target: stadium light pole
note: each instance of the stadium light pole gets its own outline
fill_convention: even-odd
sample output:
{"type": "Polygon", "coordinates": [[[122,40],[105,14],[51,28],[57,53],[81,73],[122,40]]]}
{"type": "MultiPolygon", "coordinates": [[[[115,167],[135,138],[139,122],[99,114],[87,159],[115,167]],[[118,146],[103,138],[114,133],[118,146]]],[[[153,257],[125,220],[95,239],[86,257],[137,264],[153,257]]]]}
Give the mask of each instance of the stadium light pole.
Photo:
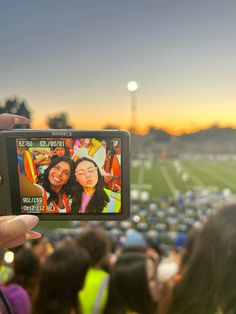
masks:
{"type": "Polygon", "coordinates": [[[136,111],[137,99],[136,92],[138,89],[138,83],[135,81],[130,81],[127,86],[128,91],[130,92],[131,100],[131,131],[135,132],[136,128],[136,111]]]}

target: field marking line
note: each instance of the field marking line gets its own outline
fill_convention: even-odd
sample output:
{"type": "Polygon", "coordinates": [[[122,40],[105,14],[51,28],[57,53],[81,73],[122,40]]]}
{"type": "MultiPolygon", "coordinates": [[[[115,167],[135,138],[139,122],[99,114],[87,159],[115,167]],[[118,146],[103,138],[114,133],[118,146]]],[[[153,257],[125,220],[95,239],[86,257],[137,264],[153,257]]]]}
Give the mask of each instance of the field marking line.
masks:
{"type": "Polygon", "coordinates": [[[139,169],[138,178],[137,182],[140,187],[141,187],[144,182],[144,173],[145,169],[144,166],[144,162],[142,162],[139,169]]]}
{"type": "Polygon", "coordinates": [[[171,178],[171,177],[168,172],[165,166],[161,166],[160,169],[170,189],[173,195],[175,195],[175,191],[177,190],[171,178]]]}
{"type": "Polygon", "coordinates": [[[225,177],[219,174],[214,173],[213,174],[211,170],[204,168],[200,166],[195,166],[198,168],[206,172],[211,175],[211,176],[219,181],[225,185],[229,187],[233,187],[231,188],[236,189],[236,185],[230,181],[226,179],[225,178],[225,177]]]}
{"type": "Polygon", "coordinates": [[[189,166],[188,164],[186,168],[186,165],[184,165],[184,167],[182,163],[183,169],[184,168],[186,169],[187,167],[188,174],[189,172],[190,176],[196,184],[204,186],[206,186],[206,185],[200,178],[200,177],[193,173],[192,169],[190,170],[189,171],[189,166]]]}

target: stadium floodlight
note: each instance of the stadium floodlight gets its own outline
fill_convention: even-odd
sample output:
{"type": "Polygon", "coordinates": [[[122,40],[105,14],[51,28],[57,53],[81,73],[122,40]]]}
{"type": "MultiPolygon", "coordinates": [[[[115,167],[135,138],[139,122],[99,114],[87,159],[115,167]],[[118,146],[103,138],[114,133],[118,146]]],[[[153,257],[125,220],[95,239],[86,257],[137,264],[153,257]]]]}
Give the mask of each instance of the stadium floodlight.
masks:
{"type": "Polygon", "coordinates": [[[131,131],[133,131],[134,132],[136,128],[136,103],[137,105],[136,91],[138,90],[139,86],[137,82],[135,81],[130,81],[127,86],[128,91],[130,92],[131,98],[131,131]]]}
{"type": "Polygon", "coordinates": [[[127,86],[127,87],[130,92],[134,92],[137,91],[138,87],[138,83],[135,81],[130,81],[127,86]]]}

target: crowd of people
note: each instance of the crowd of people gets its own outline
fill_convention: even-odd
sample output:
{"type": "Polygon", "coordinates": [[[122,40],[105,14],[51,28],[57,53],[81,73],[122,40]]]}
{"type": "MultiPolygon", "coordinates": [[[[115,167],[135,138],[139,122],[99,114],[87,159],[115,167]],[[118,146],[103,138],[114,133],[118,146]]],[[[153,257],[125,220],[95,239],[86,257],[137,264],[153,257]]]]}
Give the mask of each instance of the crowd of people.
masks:
{"type": "MultiPolygon", "coordinates": [[[[179,258],[175,260],[176,266],[175,271],[169,269],[167,275],[165,267],[169,260],[145,241],[137,240],[137,234],[134,242],[134,230],[132,236],[128,236],[122,245],[114,249],[108,232],[100,227],[86,227],[75,238],[69,237],[52,244],[45,236],[40,240],[31,240],[24,245],[16,249],[13,264],[13,271],[7,280],[2,285],[1,289],[14,313],[39,313],[46,314],[61,313],[65,314],[82,313],[126,314],[131,313],[146,314],[225,313],[235,313],[236,292],[235,287],[235,268],[236,248],[235,244],[236,228],[236,205],[227,205],[211,214],[201,227],[193,228],[178,252],[179,258]]],[[[5,304],[1,304],[4,313],[5,304]]],[[[176,242],[175,250],[179,249],[176,242]]]]}

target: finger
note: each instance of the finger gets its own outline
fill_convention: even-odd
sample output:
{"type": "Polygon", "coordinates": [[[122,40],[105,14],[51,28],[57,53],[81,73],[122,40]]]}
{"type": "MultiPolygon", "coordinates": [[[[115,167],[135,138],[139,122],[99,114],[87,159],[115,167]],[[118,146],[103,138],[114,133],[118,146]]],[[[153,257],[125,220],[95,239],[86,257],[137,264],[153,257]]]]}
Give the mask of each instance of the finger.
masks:
{"type": "Polygon", "coordinates": [[[0,223],[1,225],[4,221],[11,220],[17,216],[11,215],[7,215],[9,216],[0,216],[0,223]]]}
{"type": "Polygon", "coordinates": [[[0,248],[9,248],[21,245],[22,244],[27,240],[37,239],[41,237],[41,234],[37,232],[33,231],[29,231],[19,236],[15,237],[12,238],[2,242],[0,246],[2,247],[0,248]]]}
{"type": "Polygon", "coordinates": [[[33,231],[29,231],[16,237],[11,238],[7,238],[7,239],[1,241],[0,246],[2,248],[9,248],[18,246],[22,244],[27,240],[37,239],[41,237],[41,234],[37,232],[33,231]]]}
{"type": "Polygon", "coordinates": [[[37,216],[31,215],[21,215],[14,217],[11,219],[7,219],[0,224],[0,244],[2,240],[5,241],[6,239],[16,237],[22,234],[23,234],[31,229],[38,223],[39,219],[37,216]]]}
{"type": "Polygon", "coordinates": [[[31,122],[31,120],[25,117],[19,116],[17,117],[15,117],[15,121],[14,121],[16,125],[21,124],[27,124],[31,122]]]}
{"type": "Polygon", "coordinates": [[[8,239],[8,240],[1,243],[0,246],[2,248],[8,248],[15,247],[21,245],[25,242],[27,238],[26,234],[21,234],[20,236],[14,237],[10,239],[8,239]]]}
{"type": "Polygon", "coordinates": [[[37,239],[41,237],[42,236],[41,233],[34,231],[28,231],[26,234],[27,241],[28,240],[37,239]]]}
{"type": "Polygon", "coordinates": [[[25,124],[30,123],[31,120],[25,117],[4,113],[2,114],[0,114],[0,129],[8,129],[12,128],[15,124],[25,124]]]}

